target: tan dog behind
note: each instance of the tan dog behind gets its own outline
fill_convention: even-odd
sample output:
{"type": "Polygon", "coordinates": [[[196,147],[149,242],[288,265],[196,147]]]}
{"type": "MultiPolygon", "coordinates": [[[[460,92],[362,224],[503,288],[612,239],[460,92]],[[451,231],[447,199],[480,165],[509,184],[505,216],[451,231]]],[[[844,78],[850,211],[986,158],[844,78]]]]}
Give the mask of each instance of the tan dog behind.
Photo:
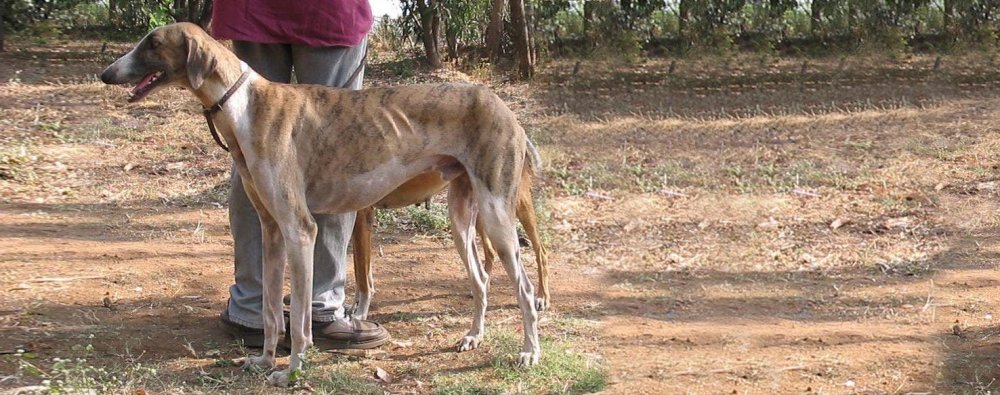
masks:
{"type": "MultiPolygon", "coordinates": [[[[427,201],[430,197],[444,189],[449,184],[436,172],[419,175],[405,183],[375,205],[358,212],[352,235],[355,275],[357,286],[353,315],[358,318],[366,319],[375,290],[373,273],[371,269],[372,241],[375,208],[384,209],[399,208],[427,201]]],[[[540,311],[547,309],[551,300],[548,284],[548,266],[547,253],[541,240],[531,190],[534,174],[532,169],[541,167],[538,159],[534,158],[534,166],[525,166],[519,181],[516,214],[523,227],[535,254],[538,274],[538,295],[535,300],[536,309],[540,311]]],[[[485,233],[477,220],[477,232],[484,245],[484,258],[483,263],[487,274],[491,273],[495,253],[485,233]]]]}
{"type": "Polygon", "coordinates": [[[287,369],[271,373],[268,379],[274,385],[288,385],[292,372],[301,369],[303,353],[311,344],[311,311],[313,251],[317,229],[312,213],[330,214],[354,212],[371,207],[412,178],[433,171],[449,183],[448,204],[453,238],[474,289],[475,314],[471,328],[457,344],[459,352],[475,348],[483,338],[488,276],[476,255],[473,231],[477,218],[514,284],[524,328],[523,346],[517,360],[520,365],[537,365],[540,355],[533,287],[525,274],[519,257],[515,221],[518,186],[530,150],[525,133],[508,107],[486,87],[454,84],[404,86],[353,91],[314,86],[271,83],[258,75],[196,25],[181,23],[157,28],[102,73],[101,80],[109,84],[137,83],[130,101],[138,101],[165,85],[179,85],[191,91],[205,107],[221,109],[210,116],[229,148],[249,198],[260,215],[263,243],[264,350],[261,356],[249,358],[247,364],[271,369],[275,364],[276,346],[283,335],[282,282],[286,259],[291,272],[290,363],[287,369]]]}

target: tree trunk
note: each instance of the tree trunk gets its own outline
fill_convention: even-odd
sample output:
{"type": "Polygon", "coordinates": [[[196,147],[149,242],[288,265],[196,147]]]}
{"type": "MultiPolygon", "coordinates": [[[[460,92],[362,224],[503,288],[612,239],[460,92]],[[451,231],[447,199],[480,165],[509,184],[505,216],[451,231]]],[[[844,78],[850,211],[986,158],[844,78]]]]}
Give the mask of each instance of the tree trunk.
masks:
{"type": "Polygon", "coordinates": [[[822,8],[824,4],[822,0],[814,0],[811,2],[810,23],[810,29],[811,35],[815,38],[819,36],[822,19],[822,8]]]}
{"type": "Polygon", "coordinates": [[[0,52],[5,52],[5,26],[3,20],[6,6],[5,2],[0,2],[0,52]]]}
{"type": "Polygon", "coordinates": [[[173,4],[170,13],[176,22],[188,22],[197,24],[207,30],[211,17],[211,13],[213,4],[213,0],[176,0],[173,4]]]}
{"type": "Polygon", "coordinates": [[[681,40],[686,42],[685,38],[686,38],[688,33],[687,29],[690,13],[689,6],[690,8],[689,0],[680,0],[678,7],[678,36],[681,40]]]}
{"type": "Polygon", "coordinates": [[[583,10],[584,14],[583,19],[583,31],[585,37],[589,37],[590,29],[594,19],[594,9],[596,5],[594,0],[585,0],[583,10]]]}
{"type": "Polygon", "coordinates": [[[201,7],[201,13],[198,17],[197,22],[202,28],[208,30],[212,15],[212,11],[214,4],[213,0],[205,0],[201,7]]]}
{"type": "Polygon", "coordinates": [[[118,0],[109,0],[108,5],[108,12],[109,20],[113,26],[117,26],[120,22],[115,22],[120,20],[118,10],[118,0]]]}
{"type": "Polygon", "coordinates": [[[619,0],[619,4],[622,11],[624,15],[627,30],[634,30],[634,22],[632,16],[632,0],[619,0]]]}
{"type": "Polygon", "coordinates": [[[943,0],[943,29],[945,34],[947,35],[951,34],[953,28],[952,23],[954,15],[954,0],[943,0]]]}
{"type": "Polygon", "coordinates": [[[848,32],[851,36],[855,35],[854,29],[855,25],[855,14],[854,0],[847,0],[847,16],[848,32]]]}
{"type": "Polygon", "coordinates": [[[446,50],[447,48],[449,58],[453,60],[458,59],[458,43],[457,32],[453,31],[455,30],[446,28],[445,32],[446,50]]]}
{"type": "Polygon", "coordinates": [[[439,69],[442,65],[442,61],[438,49],[437,40],[439,31],[439,27],[437,14],[433,0],[417,0],[416,5],[419,16],[420,14],[421,28],[420,35],[423,43],[427,60],[431,67],[439,69]]]}
{"type": "Polygon", "coordinates": [[[518,63],[518,68],[519,74],[522,79],[529,79],[533,74],[533,64],[530,51],[529,36],[526,19],[523,0],[510,0],[509,4],[510,6],[511,21],[514,33],[514,41],[515,53],[518,63]]]}
{"type": "Polygon", "coordinates": [[[535,38],[534,32],[536,31],[534,9],[531,1],[527,1],[525,4],[526,31],[527,31],[529,49],[530,61],[533,67],[536,63],[537,56],[535,38]]]}
{"type": "Polygon", "coordinates": [[[500,57],[500,45],[503,22],[503,15],[505,0],[493,0],[490,14],[490,18],[486,33],[486,49],[490,61],[497,61],[500,57]]]}

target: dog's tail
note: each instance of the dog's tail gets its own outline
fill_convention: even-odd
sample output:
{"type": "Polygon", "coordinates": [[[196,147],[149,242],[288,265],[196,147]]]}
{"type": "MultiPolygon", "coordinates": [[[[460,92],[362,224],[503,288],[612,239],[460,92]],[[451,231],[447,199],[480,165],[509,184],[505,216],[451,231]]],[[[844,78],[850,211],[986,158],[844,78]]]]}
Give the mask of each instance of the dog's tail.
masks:
{"type": "Polygon", "coordinates": [[[529,170],[531,174],[537,177],[541,177],[543,166],[542,159],[534,143],[533,143],[530,138],[526,139],[528,151],[526,155],[530,157],[528,164],[529,170]]]}

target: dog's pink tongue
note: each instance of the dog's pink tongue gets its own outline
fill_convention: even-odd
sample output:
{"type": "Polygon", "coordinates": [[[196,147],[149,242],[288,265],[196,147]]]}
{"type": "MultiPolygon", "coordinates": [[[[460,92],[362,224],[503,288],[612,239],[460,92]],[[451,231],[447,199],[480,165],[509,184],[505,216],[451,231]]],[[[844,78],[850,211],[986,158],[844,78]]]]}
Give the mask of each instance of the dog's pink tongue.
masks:
{"type": "Polygon", "coordinates": [[[150,73],[144,77],[142,81],[141,81],[136,85],[132,91],[133,95],[139,91],[145,87],[149,84],[156,74],[157,73],[150,73]]]}

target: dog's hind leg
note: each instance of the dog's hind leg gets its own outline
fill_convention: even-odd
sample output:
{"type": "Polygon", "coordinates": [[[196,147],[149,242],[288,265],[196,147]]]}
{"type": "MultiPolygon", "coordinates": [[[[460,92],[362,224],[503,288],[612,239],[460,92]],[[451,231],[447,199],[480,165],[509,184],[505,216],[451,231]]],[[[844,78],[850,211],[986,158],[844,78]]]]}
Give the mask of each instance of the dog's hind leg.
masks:
{"type": "Polygon", "coordinates": [[[487,302],[487,285],[489,281],[489,275],[483,270],[476,251],[474,239],[474,227],[477,207],[473,198],[473,191],[467,175],[463,175],[451,182],[448,195],[448,202],[453,240],[461,258],[466,267],[469,278],[473,286],[474,312],[472,326],[468,333],[458,342],[457,347],[459,352],[475,349],[481,341],[485,331],[484,327],[487,302]]]}
{"type": "Polygon", "coordinates": [[[519,254],[518,243],[512,205],[501,198],[483,189],[475,191],[479,197],[478,201],[480,219],[484,230],[494,246],[499,260],[514,283],[518,303],[522,313],[524,332],[524,341],[522,350],[517,361],[519,365],[533,365],[538,363],[541,353],[539,342],[537,322],[538,317],[535,305],[533,287],[524,270],[519,254]]]}
{"type": "Polygon", "coordinates": [[[375,290],[371,268],[372,244],[372,232],[374,225],[374,207],[369,207],[357,212],[356,219],[352,235],[356,289],[354,308],[352,313],[353,317],[363,320],[367,318],[372,297],[375,290]]]}

